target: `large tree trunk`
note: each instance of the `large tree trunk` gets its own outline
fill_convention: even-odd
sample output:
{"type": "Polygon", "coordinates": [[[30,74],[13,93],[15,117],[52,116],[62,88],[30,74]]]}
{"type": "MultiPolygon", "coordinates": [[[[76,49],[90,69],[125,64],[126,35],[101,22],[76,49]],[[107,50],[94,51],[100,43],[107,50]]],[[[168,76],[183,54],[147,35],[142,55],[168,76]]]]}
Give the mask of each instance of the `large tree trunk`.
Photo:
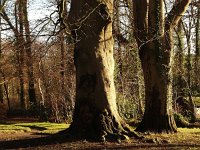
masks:
{"type": "Polygon", "coordinates": [[[172,103],[172,91],[171,76],[171,72],[167,68],[163,68],[162,65],[170,65],[167,63],[161,63],[158,57],[160,56],[155,56],[154,53],[158,53],[159,49],[152,49],[148,47],[144,48],[146,49],[142,49],[139,51],[146,51],[146,53],[140,53],[140,57],[141,59],[144,76],[145,88],[145,111],[142,122],[140,124],[137,129],[137,131],[142,131],[163,132],[172,132],[176,131],[176,127],[173,116],[172,103]]]}
{"type": "Polygon", "coordinates": [[[136,130],[144,132],[148,131],[155,132],[176,132],[177,128],[174,120],[172,106],[172,84],[171,82],[172,78],[171,74],[172,56],[172,30],[178,22],[185,11],[191,0],[183,0],[172,8],[172,9],[166,18],[164,18],[164,8],[163,10],[164,0],[133,0],[134,19],[135,29],[135,34],[139,49],[139,53],[142,65],[144,75],[145,89],[145,112],[142,121],[136,130]]]}
{"type": "Polygon", "coordinates": [[[74,134],[79,137],[90,138],[99,138],[103,140],[108,139],[119,138],[124,137],[123,134],[128,134],[126,125],[119,116],[116,103],[116,98],[114,82],[114,69],[113,48],[112,25],[112,15],[113,5],[112,0],[102,1],[94,0],[90,1],[84,0],[72,0],[71,8],[68,20],[69,21],[73,37],[75,38],[75,48],[74,55],[76,70],[76,94],[75,111],[73,117],[73,121],[70,127],[70,131],[74,134]]]}

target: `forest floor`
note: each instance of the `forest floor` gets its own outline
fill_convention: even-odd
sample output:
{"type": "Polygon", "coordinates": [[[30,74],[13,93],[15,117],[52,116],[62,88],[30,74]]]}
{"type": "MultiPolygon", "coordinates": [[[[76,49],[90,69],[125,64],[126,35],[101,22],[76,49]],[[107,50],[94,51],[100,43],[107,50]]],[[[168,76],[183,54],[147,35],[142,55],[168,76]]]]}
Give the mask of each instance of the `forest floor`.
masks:
{"type": "Polygon", "coordinates": [[[111,149],[137,149],[141,150],[146,149],[154,150],[152,149],[162,150],[181,149],[200,150],[200,128],[194,128],[190,129],[186,128],[178,128],[178,133],[172,134],[149,134],[143,135],[148,138],[156,139],[157,143],[151,142],[149,143],[134,139],[131,139],[127,141],[117,142],[104,142],[106,143],[88,141],[84,140],[80,141],[81,140],[68,140],[63,136],[52,136],[57,132],[67,128],[70,125],[64,124],[60,124],[45,122],[38,122],[35,120],[30,120],[29,118],[23,119],[18,119],[14,118],[16,119],[1,121],[0,124],[0,150],[7,149],[21,149],[19,150],[26,149],[39,149],[37,150],[46,149],[55,149],[53,150],[62,149],[75,149],[79,150],[84,149],[102,150],[111,149]]]}

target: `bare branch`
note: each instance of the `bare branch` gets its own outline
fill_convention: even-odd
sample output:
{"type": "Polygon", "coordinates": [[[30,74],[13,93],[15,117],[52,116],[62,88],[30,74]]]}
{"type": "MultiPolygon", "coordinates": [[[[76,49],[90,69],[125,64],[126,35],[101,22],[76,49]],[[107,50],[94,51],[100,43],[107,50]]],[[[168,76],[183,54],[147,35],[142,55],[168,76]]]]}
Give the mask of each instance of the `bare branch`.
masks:
{"type": "Polygon", "coordinates": [[[191,1],[192,0],[181,0],[181,1],[175,4],[172,9],[169,13],[166,19],[165,25],[166,29],[174,28],[178,23],[183,14],[185,13],[191,1]]]}
{"type": "Polygon", "coordinates": [[[7,22],[9,26],[17,36],[18,32],[17,30],[11,22],[8,16],[4,10],[3,9],[1,15],[3,19],[7,22]]]}

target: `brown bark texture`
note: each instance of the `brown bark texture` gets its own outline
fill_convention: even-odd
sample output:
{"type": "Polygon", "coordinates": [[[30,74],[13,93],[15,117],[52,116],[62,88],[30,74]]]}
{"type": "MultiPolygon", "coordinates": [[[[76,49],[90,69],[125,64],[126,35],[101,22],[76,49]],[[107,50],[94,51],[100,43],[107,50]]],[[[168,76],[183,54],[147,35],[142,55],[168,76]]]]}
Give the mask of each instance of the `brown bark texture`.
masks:
{"type": "Polygon", "coordinates": [[[70,13],[69,14],[68,20],[72,35],[75,41],[75,45],[74,56],[76,71],[76,96],[75,109],[73,117],[73,121],[70,127],[69,131],[75,136],[81,138],[95,138],[103,140],[112,140],[124,138],[131,133],[127,126],[121,118],[118,113],[116,102],[116,96],[114,82],[114,70],[113,47],[112,26],[113,0],[72,0],[70,13]]]}
{"type": "Polygon", "coordinates": [[[141,62],[144,75],[145,89],[145,112],[142,120],[140,124],[136,130],[139,131],[144,132],[148,131],[153,132],[161,132],[172,133],[178,131],[174,119],[172,105],[172,77],[171,68],[173,61],[173,55],[172,47],[173,43],[172,38],[172,31],[173,27],[177,24],[181,17],[180,17],[185,11],[191,0],[183,0],[174,6],[166,18],[164,16],[164,0],[133,0],[134,19],[135,35],[138,45],[141,62]]]}

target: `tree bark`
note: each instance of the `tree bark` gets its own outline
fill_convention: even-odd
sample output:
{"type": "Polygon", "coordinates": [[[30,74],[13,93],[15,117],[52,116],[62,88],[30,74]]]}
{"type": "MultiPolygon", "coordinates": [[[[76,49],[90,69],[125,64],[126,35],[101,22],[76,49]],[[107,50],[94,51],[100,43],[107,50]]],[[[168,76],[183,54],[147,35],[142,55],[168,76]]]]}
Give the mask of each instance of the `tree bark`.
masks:
{"type": "Polygon", "coordinates": [[[200,80],[198,76],[199,76],[199,70],[200,72],[199,65],[200,63],[199,62],[200,54],[199,56],[200,50],[200,6],[197,6],[198,10],[197,12],[197,16],[196,29],[195,27],[196,31],[196,42],[195,40],[196,44],[195,59],[195,63],[194,61],[195,65],[194,63],[195,67],[194,69],[195,71],[195,82],[196,86],[195,88],[197,89],[195,89],[199,94],[200,90],[200,80]]]}
{"type": "Polygon", "coordinates": [[[74,55],[76,70],[76,94],[75,111],[73,117],[73,121],[71,125],[69,130],[78,137],[89,138],[95,138],[103,140],[110,139],[120,138],[124,137],[129,133],[127,126],[121,118],[118,113],[116,102],[116,98],[114,82],[114,69],[113,48],[112,25],[112,19],[113,1],[111,0],[104,1],[94,0],[90,1],[86,0],[72,0],[70,13],[68,19],[72,34],[75,40],[75,46],[74,55]]]}
{"type": "MultiPolygon", "coordinates": [[[[25,91],[24,84],[25,86],[24,75],[23,69],[24,65],[24,45],[23,30],[23,26],[22,5],[23,4],[18,1],[17,1],[15,6],[16,8],[15,12],[16,22],[16,27],[13,28],[14,34],[15,32],[16,42],[16,52],[18,63],[18,72],[20,84],[20,97],[21,107],[22,109],[26,109],[26,102],[25,95],[25,91]]],[[[12,26],[11,24],[10,26],[12,26]]]]}
{"type": "Polygon", "coordinates": [[[35,89],[35,82],[33,68],[33,64],[32,47],[31,49],[32,44],[30,32],[29,22],[28,18],[27,5],[27,0],[21,0],[23,12],[23,24],[25,31],[25,42],[24,44],[27,56],[26,62],[27,66],[28,82],[28,91],[29,101],[31,105],[35,110],[37,106],[37,105],[35,89]]]}
{"type": "Polygon", "coordinates": [[[158,1],[154,0],[146,1],[148,0],[133,0],[134,19],[135,29],[135,35],[138,45],[140,58],[141,60],[144,75],[145,89],[145,112],[142,121],[136,130],[143,132],[149,131],[154,132],[163,132],[172,133],[177,131],[177,128],[174,119],[172,107],[172,75],[171,71],[172,59],[172,36],[171,38],[173,28],[178,22],[181,17],[180,17],[185,11],[187,7],[190,2],[190,0],[185,1],[185,0],[182,1],[173,7],[171,11],[165,19],[164,16],[164,4],[163,0],[158,1]]]}
{"type": "MultiPolygon", "coordinates": [[[[2,32],[2,27],[1,22],[2,24],[1,15],[0,18],[0,62],[2,58],[2,35],[1,37],[2,33],[1,30],[2,32]]],[[[0,83],[0,102],[3,103],[3,97],[4,99],[3,94],[3,85],[4,84],[0,83]]],[[[0,2],[0,6],[2,4],[1,0],[0,2]]],[[[3,81],[1,80],[0,80],[1,83],[3,81]]]]}
{"type": "Polygon", "coordinates": [[[183,32],[183,28],[181,22],[181,20],[178,24],[177,30],[176,32],[178,40],[177,53],[178,60],[177,64],[178,63],[177,67],[178,67],[177,85],[177,89],[176,90],[177,94],[176,97],[183,96],[183,90],[184,86],[183,82],[184,84],[183,75],[184,71],[183,66],[183,61],[184,57],[183,59],[184,43],[183,32]]]}
{"type": "Polygon", "coordinates": [[[6,80],[4,72],[1,70],[0,72],[3,78],[3,83],[5,91],[6,98],[7,100],[8,108],[9,112],[11,109],[11,105],[9,95],[8,88],[8,84],[6,84],[6,80]]]}

